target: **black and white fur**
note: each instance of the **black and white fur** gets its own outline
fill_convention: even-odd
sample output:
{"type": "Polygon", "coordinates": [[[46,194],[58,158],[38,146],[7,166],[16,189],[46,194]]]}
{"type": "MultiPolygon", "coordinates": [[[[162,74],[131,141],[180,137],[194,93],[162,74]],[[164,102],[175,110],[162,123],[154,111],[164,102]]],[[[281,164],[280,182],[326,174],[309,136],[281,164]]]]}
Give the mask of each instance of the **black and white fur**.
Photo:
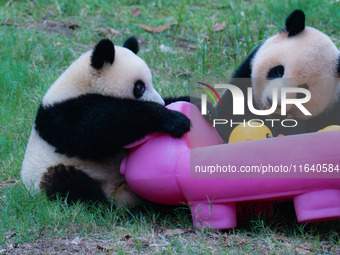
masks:
{"type": "MultiPolygon", "coordinates": [[[[277,128],[273,130],[273,135],[296,133],[311,132],[316,131],[330,125],[340,125],[340,105],[339,100],[340,74],[340,52],[328,36],[314,28],[305,26],[305,14],[300,10],[295,10],[286,18],[286,27],[279,33],[269,38],[253,50],[235,72],[230,83],[238,86],[246,96],[248,86],[253,88],[253,96],[254,105],[259,109],[271,108],[272,88],[293,87],[299,87],[308,88],[311,93],[311,100],[303,105],[312,113],[312,117],[303,115],[300,110],[288,104],[287,110],[288,116],[282,116],[277,114],[270,116],[265,116],[265,118],[273,118],[284,119],[288,117],[292,117],[298,120],[298,124],[297,128],[277,128]]],[[[244,118],[249,119],[264,119],[260,116],[255,116],[248,111],[244,116],[232,116],[232,105],[233,99],[230,91],[226,90],[222,96],[223,106],[217,104],[215,118],[233,119],[233,121],[239,121],[244,118]]],[[[222,137],[227,141],[232,130],[224,125],[217,125],[218,130],[222,137]]],[[[290,98],[295,98],[300,96],[296,94],[290,94],[290,98]]],[[[249,109],[246,104],[245,110],[249,109]]]]}
{"type": "MultiPolygon", "coordinates": [[[[153,132],[164,132],[179,138],[190,129],[190,121],[186,116],[178,112],[169,110],[164,107],[165,102],[153,87],[151,72],[143,60],[136,55],[138,51],[138,41],[132,36],[124,43],[124,47],[116,46],[108,39],[101,40],[93,50],[86,52],[70,65],[67,69],[48,90],[40,105],[27,147],[21,173],[22,179],[26,187],[31,191],[45,191],[49,197],[54,198],[58,195],[62,197],[67,197],[68,201],[108,201],[112,199],[119,205],[126,205],[131,206],[139,202],[139,198],[133,193],[126,183],[124,177],[120,175],[120,163],[127,153],[124,146],[153,132]]],[[[169,104],[179,99],[171,98],[166,100],[169,104]]]]}

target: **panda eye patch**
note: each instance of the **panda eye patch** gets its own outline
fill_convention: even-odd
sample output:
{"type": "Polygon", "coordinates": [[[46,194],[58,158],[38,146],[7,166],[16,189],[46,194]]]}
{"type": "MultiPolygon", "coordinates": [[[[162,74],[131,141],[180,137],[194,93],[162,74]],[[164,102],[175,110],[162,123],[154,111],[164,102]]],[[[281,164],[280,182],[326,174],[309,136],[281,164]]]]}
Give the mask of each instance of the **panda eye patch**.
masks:
{"type": "Polygon", "coordinates": [[[135,98],[139,99],[138,98],[142,97],[143,93],[144,95],[145,89],[145,83],[143,81],[139,80],[134,84],[134,86],[133,93],[135,97],[135,98]]]}
{"type": "Polygon", "coordinates": [[[280,65],[279,65],[277,66],[276,66],[270,69],[267,75],[267,79],[269,79],[269,80],[283,77],[284,73],[284,66],[280,65]]]}

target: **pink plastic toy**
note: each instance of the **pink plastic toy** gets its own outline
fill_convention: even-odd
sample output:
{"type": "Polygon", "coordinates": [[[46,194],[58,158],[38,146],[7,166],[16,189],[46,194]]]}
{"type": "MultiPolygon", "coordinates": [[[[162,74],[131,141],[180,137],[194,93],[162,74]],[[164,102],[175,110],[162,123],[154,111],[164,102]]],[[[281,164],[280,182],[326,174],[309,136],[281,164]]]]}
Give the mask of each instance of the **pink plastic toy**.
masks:
{"type": "MultiPolygon", "coordinates": [[[[335,167],[340,164],[340,143],[333,141],[340,141],[340,131],[323,132],[290,136],[229,144],[225,144],[215,130],[204,119],[197,108],[189,103],[177,102],[167,108],[179,111],[189,116],[192,122],[191,134],[187,134],[181,139],[175,139],[168,135],[159,133],[151,135],[129,146],[131,150],[128,156],[122,161],[121,170],[131,188],[139,195],[148,200],[159,203],[177,205],[188,203],[192,211],[193,222],[196,227],[207,226],[218,229],[236,228],[236,203],[247,201],[277,201],[285,199],[293,199],[297,217],[299,222],[320,221],[340,218],[340,174],[335,167]],[[297,173],[283,175],[273,175],[253,176],[248,173],[247,178],[227,178],[199,175],[201,179],[194,176],[195,166],[210,165],[225,165],[226,163],[237,167],[265,164],[279,165],[284,163],[290,166],[320,165],[325,164],[327,171],[327,177],[308,178],[295,178],[297,173]],[[329,169],[332,163],[333,171],[329,169]]],[[[312,171],[308,168],[303,170],[312,171]]]]}

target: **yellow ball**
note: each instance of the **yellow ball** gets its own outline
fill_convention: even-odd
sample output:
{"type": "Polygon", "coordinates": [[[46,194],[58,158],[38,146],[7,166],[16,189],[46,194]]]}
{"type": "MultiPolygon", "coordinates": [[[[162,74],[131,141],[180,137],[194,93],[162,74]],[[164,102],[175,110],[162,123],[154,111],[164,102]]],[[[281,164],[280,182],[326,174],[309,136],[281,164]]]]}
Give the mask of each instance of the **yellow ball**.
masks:
{"type": "Polygon", "coordinates": [[[241,124],[235,127],[231,133],[229,139],[229,143],[240,142],[244,141],[262,139],[269,138],[273,137],[272,133],[269,128],[265,125],[261,126],[261,123],[253,121],[251,125],[253,126],[249,126],[249,122],[247,122],[245,126],[241,124]],[[257,125],[259,126],[254,126],[257,125]]]}
{"type": "Polygon", "coordinates": [[[322,129],[317,132],[327,131],[340,130],[340,126],[338,125],[330,125],[332,126],[328,126],[323,129],[322,129]]]}

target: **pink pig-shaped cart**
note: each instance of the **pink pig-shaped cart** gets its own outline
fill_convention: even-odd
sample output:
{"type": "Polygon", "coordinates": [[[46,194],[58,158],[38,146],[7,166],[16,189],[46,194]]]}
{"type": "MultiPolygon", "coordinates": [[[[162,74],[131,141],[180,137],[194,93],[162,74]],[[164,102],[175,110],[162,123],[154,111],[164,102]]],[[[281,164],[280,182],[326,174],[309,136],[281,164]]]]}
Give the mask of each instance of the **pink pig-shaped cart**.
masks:
{"type": "Polygon", "coordinates": [[[293,199],[298,222],[322,221],[340,218],[340,175],[339,171],[340,157],[340,131],[314,133],[227,144],[224,143],[214,128],[204,120],[197,108],[189,103],[178,102],[168,105],[169,109],[180,111],[190,117],[192,124],[191,132],[180,139],[172,138],[169,134],[157,133],[149,136],[128,146],[131,150],[128,156],[123,161],[121,165],[121,172],[126,178],[129,185],[135,193],[148,200],[159,203],[172,205],[189,204],[192,211],[193,222],[196,227],[207,226],[218,229],[224,229],[235,228],[237,224],[236,215],[236,203],[248,201],[277,201],[289,199],[293,199]],[[224,166],[226,163],[239,169],[243,166],[262,165],[284,165],[290,168],[290,172],[266,174],[252,173],[220,173],[216,175],[196,172],[197,166],[214,165],[224,166]],[[323,166],[312,172],[309,166],[323,166]]]}

